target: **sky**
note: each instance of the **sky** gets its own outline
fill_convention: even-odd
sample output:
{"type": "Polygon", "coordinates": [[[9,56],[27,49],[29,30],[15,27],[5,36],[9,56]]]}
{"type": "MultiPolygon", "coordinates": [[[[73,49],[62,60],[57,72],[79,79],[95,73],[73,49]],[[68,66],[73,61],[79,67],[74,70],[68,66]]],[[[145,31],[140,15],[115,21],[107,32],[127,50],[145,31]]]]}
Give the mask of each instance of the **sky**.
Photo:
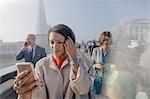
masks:
{"type": "MultiPolygon", "coordinates": [[[[150,18],[150,0],[43,0],[44,2],[46,21],[48,26],[52,26],[56,24],[61,23],[68,25],[74,32],[78,41],[84,40],[88,40],[97,39],[97,35],[101,32],[105,30],[110,30],[118,24],[120,19],[130,20],[142,18],[150,18]]],[[[32,33],[36,34],[37,33],[38,11],[38,0],[0,0],[0,39],[1,39],[5,42],[10,42],[23,41],[25,38],[27,34],[32,33]]]]}

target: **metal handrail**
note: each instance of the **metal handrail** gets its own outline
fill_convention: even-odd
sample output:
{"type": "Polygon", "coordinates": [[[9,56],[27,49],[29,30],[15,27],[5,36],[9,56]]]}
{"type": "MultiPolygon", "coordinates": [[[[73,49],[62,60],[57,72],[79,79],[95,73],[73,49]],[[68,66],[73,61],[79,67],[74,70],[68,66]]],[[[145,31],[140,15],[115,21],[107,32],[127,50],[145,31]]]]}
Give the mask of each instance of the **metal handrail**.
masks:
{"type": "Polygon", "coordinates": [[[13,66],[9,66],[5,68],[1,69],[0,70],[0,84],[1,84],[5,82],[10,79],[14,78],[16,75],[17,74],[16,67],[15,65],[11,65],[13,66]]]}

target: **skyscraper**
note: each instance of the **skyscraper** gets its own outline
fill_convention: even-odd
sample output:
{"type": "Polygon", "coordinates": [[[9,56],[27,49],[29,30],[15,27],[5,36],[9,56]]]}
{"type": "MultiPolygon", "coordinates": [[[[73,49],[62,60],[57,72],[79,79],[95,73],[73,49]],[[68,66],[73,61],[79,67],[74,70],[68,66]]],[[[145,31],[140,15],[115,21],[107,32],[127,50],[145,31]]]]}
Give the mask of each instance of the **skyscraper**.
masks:
{"type": "Polygon", "coordinates": [[[49,49],[48,44],[48,32],[47,34],[48,27],[46,17],[44,5],[44,1],[42,0],[38,0],[38,14],[37,18],[38,16],[37,20],[38,18],[37,23],[37,32],[36,36],[37,40],[36,39],[37,44],[38,44],[46,49],[46,51],[47,53],[49,49]]]}

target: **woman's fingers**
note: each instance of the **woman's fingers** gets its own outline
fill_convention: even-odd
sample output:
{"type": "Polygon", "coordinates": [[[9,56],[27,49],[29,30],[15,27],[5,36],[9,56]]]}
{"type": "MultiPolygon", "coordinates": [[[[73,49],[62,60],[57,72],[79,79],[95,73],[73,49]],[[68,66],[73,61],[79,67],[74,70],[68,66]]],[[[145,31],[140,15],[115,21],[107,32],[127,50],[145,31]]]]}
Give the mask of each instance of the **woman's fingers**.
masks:
{"type": "Polygon", "coordinates": [[[24,71],[20,73],[19,73],[17,77],[16,76],[16,81],[15,79],[13,89],[19,94],[23,94],[27,92],[31,92],[31,91],[33,88],[38,86],[38,80],[35,79],[33,73],[34,72],[24,71]]]}
{"type": "Polygon", "coordinates": [[[22,85],[27,84],[34,81],[35,80],[32,72],[31,72],[23,78],[17,83],[22,86],[22,85]]]}
{"type": "Polygon", "coordinates": [[[32,89],[25,92],[24,95],[28,95],[32,93],[36,88],[37,90],[37,86],[34,86],[32,89]]]}
{"type": "Polygon", "coordinates": [[[20,86],[16,91],[18,94],[25,94],[27,92],[31,92],[33,88],[38,86],[38,81],[35,81],[27,85],[20,86]]]}
{"type": "Polygon", "coordinates": [[[13,89],[16,91],[19,87],[18,83],[14,83],[13,89]]]}
{"type": "Polygon", "coordinates": [[[96,67],[99,68],[103,67],[103,64],[96,64],[96,67]]]}
{"type": "Polygon", "coordinates": [[[18,74],[14,82],[15,83],[19,81],[20,81],[20,79],[24,78],[27,74],[28,76],[29,71],[27,70],[24,71],[18,74]]]}
{"type": "Polygon", "coordinates": [[[72,39],[68,36],[69,40],[70,40],[70,44],[73,45],[75,45],[72,39]]]}
{"type": "Polygon", "coordinates": [[[69,57],[70,59],[71,57],[71,59],[76,57],[76,48],[74,43],[70,37],[68,37],[67,41],[66,39],[65,48],[67,53],[69,57]]]}
{"type": "Polygon", "coordinates": [[[66,47],[69,49],[75,48],[75,45],[73,41],[69,36],[68,39],[66,41],[66,47]]]}
{"type": "Polygon", "coordinates": [[[69,49],[71,45],[69,43],[69,39],[67,39],[65,43],[66,49],[69,49]]]}

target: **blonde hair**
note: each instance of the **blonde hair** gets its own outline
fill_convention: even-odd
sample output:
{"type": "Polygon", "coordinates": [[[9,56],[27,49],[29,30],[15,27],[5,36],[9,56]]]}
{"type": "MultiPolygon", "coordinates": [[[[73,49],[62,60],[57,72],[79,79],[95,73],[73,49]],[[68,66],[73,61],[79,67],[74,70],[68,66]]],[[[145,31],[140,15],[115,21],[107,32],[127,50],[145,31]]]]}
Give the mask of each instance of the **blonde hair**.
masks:
{"type": "Polygon", "coordinates": [[[100,47],[102,45],[104,41],[103,41],[106,36],[110,38],[110,43],[112,43],[112,36],[110,32],[109,31],[105,31],[101,33],[99,37],[99,41],[100,47]]]}

